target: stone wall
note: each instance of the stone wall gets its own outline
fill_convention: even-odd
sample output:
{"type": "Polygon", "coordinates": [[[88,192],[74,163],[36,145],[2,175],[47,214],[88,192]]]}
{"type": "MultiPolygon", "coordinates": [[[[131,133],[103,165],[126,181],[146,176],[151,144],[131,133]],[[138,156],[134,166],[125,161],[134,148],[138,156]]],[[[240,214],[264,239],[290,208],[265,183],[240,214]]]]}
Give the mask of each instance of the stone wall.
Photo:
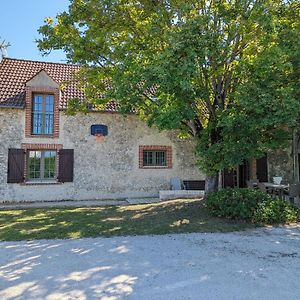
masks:
{"type": "Polygon", "coordinates": [[[282,150],[278,150],[270,153],[268,153],[268,171],[269,181],[272,181],[273,176],[280,176],[283,178],[283,182],[287,183],[291,183],[295,181],[294,168],[294,160],[293,156],[292,145],[286,149],[282,150]]]}
{"type": "Polygon", "coordinates": [[[48,138],[26,137],[24,133],[25,115],[24,110],[10,109],[0,109],[0,201],[22,201],[77,200],[157,196],[160,189],[169,189],[170,178],[176,176],[186,180],[200,180],[206,178],[195,165],[196,161],[194,153],[194,143],[190,140],[179,140],[175,132],[160,132],[154,128],[150,128],[133,115],[125,116],[115,113],[101,113],[79,114],[75,116],[67,116],[60,111],[60,127],[59,138],[48,138]],[[54,144],[62,144],[65,149],[74,149],[74,181],[70,183],[44,185],[16,184],[7,184],[7,157],[9,148],[21,148],[21,143],[54,144]],[[172,147],[172,169],[139,169],[139,145],[160,145],[172,147]],[[104,124],[108,126],[108,135],[102,143],[97,143],[90,133],[91,124],[104,124]]]}

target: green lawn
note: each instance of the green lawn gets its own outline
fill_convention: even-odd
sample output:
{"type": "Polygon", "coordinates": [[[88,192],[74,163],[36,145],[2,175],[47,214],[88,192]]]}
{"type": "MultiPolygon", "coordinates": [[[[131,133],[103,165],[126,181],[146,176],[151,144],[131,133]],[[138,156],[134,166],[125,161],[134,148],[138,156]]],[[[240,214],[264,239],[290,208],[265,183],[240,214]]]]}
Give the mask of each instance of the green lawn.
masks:
{"type": "Polygon", "coordinates": [[[2,210],[0,212],[0,241],[8,241],[42,239],[75,238],[105,236],[136,235],[177,233],[198,232],[228,232],[253,227],[253,225],[249,224],[221,219],[210,216],[203,200],[175,200],[161,203],[125,206],[106,206],[90,208],[57,208],[2,210]]]}

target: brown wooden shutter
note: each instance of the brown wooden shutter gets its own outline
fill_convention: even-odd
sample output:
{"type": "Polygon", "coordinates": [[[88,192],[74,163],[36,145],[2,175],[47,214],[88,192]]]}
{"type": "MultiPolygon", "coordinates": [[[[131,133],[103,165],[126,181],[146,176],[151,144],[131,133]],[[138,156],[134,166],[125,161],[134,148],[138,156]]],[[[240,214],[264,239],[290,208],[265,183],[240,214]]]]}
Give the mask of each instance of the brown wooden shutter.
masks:
{"type": "Polygon", "coordinates": [[[58,182],[73,182],[73,178],[74,158],[74,150],[72,149],[60,149],[58,153],[59,155],[58,182]]]}
{"type": "Polygon", "coordinates": [[[8,152],[8,162],[7,179],[7,183],[20,183],[24,182],[25,177],[24,173],[25,155],[25,151],[22,149],[9,149],[8,152]]]}

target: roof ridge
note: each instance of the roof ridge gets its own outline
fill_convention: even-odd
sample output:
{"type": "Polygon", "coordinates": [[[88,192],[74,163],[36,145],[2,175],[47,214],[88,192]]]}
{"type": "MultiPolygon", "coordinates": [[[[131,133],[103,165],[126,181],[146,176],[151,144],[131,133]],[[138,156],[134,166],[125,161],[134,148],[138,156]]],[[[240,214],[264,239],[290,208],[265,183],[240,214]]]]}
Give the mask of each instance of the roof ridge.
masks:
{"type": "Polygon", "coordinates": [[[62,65],[73,66],[78,67],[82,67],[78,64],[65,63],[57,62],[50,62],[35,60],[26,59],[12,58],[8,57],[4,57],[2,60],[2,62],[6,60],[24,61],[28,62],[39,63],[51,64],[62,65]]]}

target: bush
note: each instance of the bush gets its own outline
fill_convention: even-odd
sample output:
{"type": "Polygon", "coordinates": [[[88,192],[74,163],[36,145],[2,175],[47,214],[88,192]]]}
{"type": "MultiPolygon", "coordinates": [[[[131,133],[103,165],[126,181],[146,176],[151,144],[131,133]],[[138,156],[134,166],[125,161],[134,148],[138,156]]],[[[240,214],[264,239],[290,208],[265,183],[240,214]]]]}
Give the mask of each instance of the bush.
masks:
{"type": "Polygon", "coordinates": [[[242,188],[225,188],[213,193],[209,193],[207,200],[207,205],[213,215],[214,215],[231,219],[236,219],[250,221],[252,220],[255,212],[258,207],[259,203],[266,201],[271,198],[270,196],[257,190],[242,188]]]}
{"type": "Polygon", "coordinates": [[[297,222],[300,218],[300,210],[296,208],[284,200],[276,198],[275,199],[268,195],[260,191],[246,188],[225,188],[213,193],[210,193],[207,198],[207,206],[213,215],[227,218],[237,220],[252,221],[250,222],[257,223],[272,224],[297,222]]]}
{"type": "Polygon", "coordinates": [[[259,206],[254,215],[253,222],[257,223],[274,224],[279,224],[291,223],[296,222],[300,220],[300,210],[290,204],[284,200],[280,199],[270,199],[266,201],[259,204],[259,206]]]}

